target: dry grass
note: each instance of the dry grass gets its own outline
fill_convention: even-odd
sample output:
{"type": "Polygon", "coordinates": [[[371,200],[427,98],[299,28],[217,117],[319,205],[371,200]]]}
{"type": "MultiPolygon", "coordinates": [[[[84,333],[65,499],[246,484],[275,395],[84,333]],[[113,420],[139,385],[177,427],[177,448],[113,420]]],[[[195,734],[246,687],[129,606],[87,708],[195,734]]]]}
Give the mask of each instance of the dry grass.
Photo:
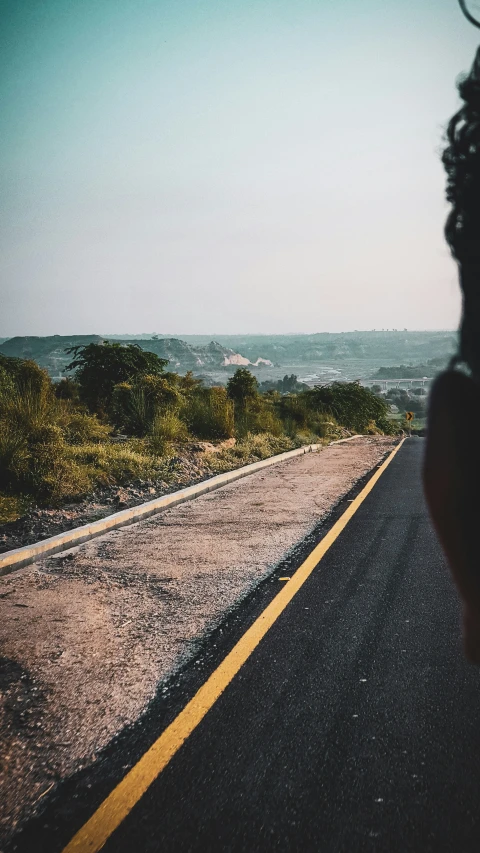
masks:
{"type": "Polygon", "coordinates": [[[245,437],[238,441],[233,447],[224,449],[218,453],[205,454],[205,457],[213,473],[220,473],[234,469],[246,464],[249,464],[292,449],[302,445],[298,442],[286,436],[276,436],[269,433],[256,434],[248,433],[245,437]]]}
{"type": "Polygon", "coordinates": [[[134,479],[167,478],[168,460],[152,455],[146,440],[133,439],[125,443],[119,444],[102,443],[98,444],[85,444],[77,446],[70,446],[67,451],[67,457],[74,463],[85,470],[92,486],[97,485],[125,484],[134,479]]]}

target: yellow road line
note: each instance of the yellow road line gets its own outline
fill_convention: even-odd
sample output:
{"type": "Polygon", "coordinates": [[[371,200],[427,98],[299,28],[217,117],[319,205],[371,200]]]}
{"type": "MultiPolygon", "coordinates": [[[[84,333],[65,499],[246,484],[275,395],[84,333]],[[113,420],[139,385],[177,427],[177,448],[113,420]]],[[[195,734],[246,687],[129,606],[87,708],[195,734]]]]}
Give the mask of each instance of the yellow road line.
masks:
{"type": "Polygon", "coordinates": [[[218,667],[175,719],[103,802],[92,816],[65,847],[63,853],[97,853],[133,808],[201,721],[305,582],[316,566],[338,537],[372,489],[403,443],[403,438],[373,475],[363,489],[268,606],[245,633],[218,667]]]}

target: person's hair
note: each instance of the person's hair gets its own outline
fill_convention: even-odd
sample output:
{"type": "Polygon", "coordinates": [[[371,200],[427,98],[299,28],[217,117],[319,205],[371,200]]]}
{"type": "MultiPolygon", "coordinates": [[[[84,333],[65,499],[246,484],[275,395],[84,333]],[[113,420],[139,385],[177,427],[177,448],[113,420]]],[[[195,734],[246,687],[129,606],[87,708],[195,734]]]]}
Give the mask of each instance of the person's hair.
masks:
{"type": "Polygon", "coordinates": [[[479,48],[470,74],[462,78],[457,86],[464,104],[450,121],[447,128],[447,145],[441,158],[447,173],[447,200],[453,205],[445,226],[445,235],[453,256],[458,261],[463,301],[463,305],[458,356],[453,360],[465,362],[475,376],[480,379],[480,52],[479,48]]]}

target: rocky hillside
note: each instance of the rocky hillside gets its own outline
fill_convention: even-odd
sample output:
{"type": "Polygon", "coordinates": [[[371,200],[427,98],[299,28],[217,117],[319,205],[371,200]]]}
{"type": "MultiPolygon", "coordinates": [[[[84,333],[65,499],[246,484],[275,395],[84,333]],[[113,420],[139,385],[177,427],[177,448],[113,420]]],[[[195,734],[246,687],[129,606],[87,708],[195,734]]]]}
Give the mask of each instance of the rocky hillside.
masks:
{"type": "Polygon", "coordinates": [[[72,356],[67,354],[65,350],[70,347],[103,341],[100,335],[91,335],[65,336],[55,335],[42,337],[33,336],[15,337],[8,339],[0,345],[0,353],[6,356],[34,360],[42,367],[47,369],[50,375],[55,378],[64,375],[65,366],[72,360],[72,356]]]}
{"type": "MultiPolygon", "coordinates": [[[[278,335],[254,335],[216,336],[220,345],[234,349],[253,363],[259,356],[286,367],[291,364],[352,360],[378,360],[379,365],[393,361],[406,364],[425,362],[433,358],[447,359],[455,352],[457,336],[454,331],[421,331],[374,330],[355,332],[278,335]]],[[[205,345],[206,341],[204,336],[184,336],[185,342],[194,347],[205,345]]]]}
{"type": "MultiPolygon", "coordinates": [[[[182,340],[174,338],[154,338],[149,340],[141,339],[127,341],[138,345],[142,348],[168,360],[168,369],[182,373],[190,370],[197,374],[236,366],[271,365],[269,360],[258,356],[254,362],[232,348],[226,347],[214,341],[202,346],[194,346],[182,340]]],[[[70,347],[103,341],[102,337],[97,335],[81,336],[62,336],[56,335],[44,337],[16,337],[9,339],[0,345],[0,353],[8,356],[34,360],[42,367],[46,368],[53,378],[57,378],[65,374],[66,367],[73,357],[66,352],[70,347]]],[[[123,344],[128,342],[122,339],[123,344]]]]}

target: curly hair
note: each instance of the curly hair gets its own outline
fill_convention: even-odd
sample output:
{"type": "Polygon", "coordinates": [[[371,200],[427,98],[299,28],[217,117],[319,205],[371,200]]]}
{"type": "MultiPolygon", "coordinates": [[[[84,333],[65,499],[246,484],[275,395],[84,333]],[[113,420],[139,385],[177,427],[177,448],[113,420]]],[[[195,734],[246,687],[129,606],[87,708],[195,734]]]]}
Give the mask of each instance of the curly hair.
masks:
{"type": "Polygon", "coordinates": [[[449,122],[447,129],[447,145],[441,158],[447,173],[447,200],[451,203],[452,208],[445,225],[445,235],[453,256],[458,263],[463,300],[462,317],[460,331],[459,353],[455,360],[465,362],[474,376],[480,379],[480,47],[478,49],[470,74],[459,80],[458,89],[464,104],[449,122]]]}

